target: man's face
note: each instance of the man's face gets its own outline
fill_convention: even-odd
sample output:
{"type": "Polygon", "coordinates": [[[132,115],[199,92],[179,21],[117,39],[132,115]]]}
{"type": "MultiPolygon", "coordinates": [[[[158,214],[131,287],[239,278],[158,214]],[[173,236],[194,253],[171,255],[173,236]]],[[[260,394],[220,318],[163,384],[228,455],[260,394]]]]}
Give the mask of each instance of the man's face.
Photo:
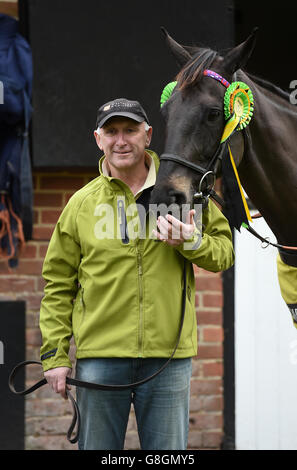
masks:
{"type": "Polygon", "coordinates": [[[145,122],[139,123],[131,119],[124,117],[114,117],[109,119],[100,131],[100,136],[95,132],[95,136],[98,147],[104,152],[108,163],[111,168],[113,167],[119,171],[129,169],[135,168],[144,161],[145,148],[149,146],[151,139],[152,131],[151,127],[147,132],[145,129],[145,122]]]}

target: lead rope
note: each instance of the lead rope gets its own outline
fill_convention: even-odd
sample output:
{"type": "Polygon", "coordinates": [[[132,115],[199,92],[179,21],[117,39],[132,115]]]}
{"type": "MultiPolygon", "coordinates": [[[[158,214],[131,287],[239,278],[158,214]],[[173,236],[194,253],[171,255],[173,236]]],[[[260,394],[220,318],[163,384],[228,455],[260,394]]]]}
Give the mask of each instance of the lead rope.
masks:
{"type": "MultiPolygon", "coordinates": [[[[161,373],[168,365],[172,359],[178,347],[182,331],[185,314],[187,287],[187,266],[188,262],[184,257],[183,276],[182,309],[182,311],[177,339],[173,352],[169,358],[160,369],[150,376],[140,381],[128,384],[120,384],[116,385],[104,384],[83,381],[69,377],[66,377],[66,384],[73,385],[79,387],[97,390],[103,390],[118,391],[136,387],[145,383],[151,380],[161,373]]],[[[45,378],[42,379],[27,389],[18,391],[15,388],[14,382],[16,374],[24,367],[31,364],[43,365],[38,361],[25,361],[18,364],[11,372],[8,383],[10,389],[14,394],[22,396],[29,394],[48,383],[45,378]]],[[[66,389],[66,393],[71,402],[72,408],[72,421],[67,432],[67,438],[69,442],[73,444],[78,441],[80,428],[80,415],[77,403],[70,391],[66,389]],[[76,425],[76,431],[73,437],[71,437],[75,427],[76,425]]]]}

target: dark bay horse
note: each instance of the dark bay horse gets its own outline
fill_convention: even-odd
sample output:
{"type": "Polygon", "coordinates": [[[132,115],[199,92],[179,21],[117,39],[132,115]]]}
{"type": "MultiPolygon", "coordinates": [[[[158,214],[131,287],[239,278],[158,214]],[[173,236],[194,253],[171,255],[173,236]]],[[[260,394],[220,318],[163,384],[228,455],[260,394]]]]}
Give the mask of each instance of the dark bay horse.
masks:
{"type": "MultiPolygon", "coordinates": [[[[166,41],[181,69],[176,78],[177,83],[169,99],[162,107],[161,112],[166,121],[166,136],[164,154],[171,155],[206,168],[218,149],[226,121],[224,115],[224,97],[227,86],[205,74],[204,70],[210,70],[223,77],[226,82],[241,81],[247,84],[253,93],[254,101],[254,110],[252,119],[244,131],[236,131],[231,135],[229,142],[242,185],[254,205],[264,218],[274,234],[279,244],[297,247],[297,109],[290,101],[290,95],[272,84],[243,71],[255,45],[256,29],[243,43],[224,53],[219,53],[210,49],[189,47],[180,45],[163,29],[166,41]]],[[[155,188],[152,193],[152,203],[157,204],[191,204],[202,175],[191,168],[182,165],[179,161],[162,160],[162,155],[155,188]]],[[[296,304],[297,309],[297,286],[295,286],[296,304]]],[[[297,267],[296,255],[292,264],[297,267]]],[[[217,168],[217,176],[220,176],[220,168],[217,168]]],[[[295,279],[297,283],[296,268],[295,279]]]]}

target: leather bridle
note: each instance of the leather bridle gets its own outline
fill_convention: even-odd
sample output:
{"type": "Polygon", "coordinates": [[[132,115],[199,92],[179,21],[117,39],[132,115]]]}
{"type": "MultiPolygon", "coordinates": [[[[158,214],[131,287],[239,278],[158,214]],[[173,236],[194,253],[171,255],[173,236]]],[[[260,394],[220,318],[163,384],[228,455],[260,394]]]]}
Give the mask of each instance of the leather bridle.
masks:
{"type": "Polygon", "coordinates": [[[216,151],[211,159],[208,164],[206,168],[203,167],[195,163],[185,160],[178,155],[169,153],[165,153],[160,156],[160,161],[171,161],[177,163],[182,166],[186,167],[202,175],[201,179],[200,179],[198,188],[195,192],[193,197],[196,202],[200,202],[204,205],[207,204],[208,198],[211,197],[221,204],[223,205],[224,203],[220,196],[215,192],[214,188],[218,170],[219,165],[226,150],[226,142],[219,145],[216,151]],[[211,178],[211,182],[207,184],[207,179],[211,178]],[[206,189],[203,189],[204,182],[206,182],[206,189]]]}

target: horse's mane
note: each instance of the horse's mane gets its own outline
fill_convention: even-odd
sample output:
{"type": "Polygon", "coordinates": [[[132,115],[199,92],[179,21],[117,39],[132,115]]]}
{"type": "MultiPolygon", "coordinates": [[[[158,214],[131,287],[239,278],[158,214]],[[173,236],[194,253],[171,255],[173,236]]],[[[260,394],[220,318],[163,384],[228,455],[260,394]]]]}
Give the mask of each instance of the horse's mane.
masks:
{"type": "Polygon", "coordinates": [[[218,53],[210,49],[202,48],[191,48],[191,52],[193,55],[192,59],[184,66],[178,74],[176,78],[179,85],[179,89],[184,89],[194,85],[201,79],[204,70],[210,67],[214,60],[218,55],[218,53]]]}
{"type": "MultiPolygon", "coordinates": [[[[204,70],[210,68],[216,58],[221,54],[208,48],[200,48],[188,47],[186,48],[192,55],[192,59],[188,61],[178,74],[176,78],[179,84],[179,89],[185,89],[196,84],[201,79],[204,70]]],[[[247,76],[257,84],[267,90],[268,90],[289,102],[289,95],[290,94],[268,81],[244,71],[247,76]]]]}
{"type": "Polygon", "coordinates": [[[260,86],[266,89],[279,96],[287,101],[289,101],[290,97],[289,93],[286,92],[277,86],[270,82],[264,79],[257,76],[255,76],[245,71],[246,75],[253,81],[260,86]]]}

